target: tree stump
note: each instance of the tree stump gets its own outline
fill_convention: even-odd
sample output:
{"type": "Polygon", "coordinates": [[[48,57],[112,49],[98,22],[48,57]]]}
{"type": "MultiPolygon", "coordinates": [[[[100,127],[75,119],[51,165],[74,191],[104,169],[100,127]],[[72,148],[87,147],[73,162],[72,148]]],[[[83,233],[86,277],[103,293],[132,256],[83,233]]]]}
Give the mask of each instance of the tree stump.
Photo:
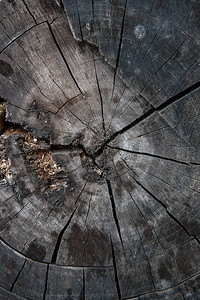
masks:
{"type": "Polygon", "coordinates": [[[153,0],[62,0],[0,0],[0,80],[0,216],[0,299],[110,299],[200,299],[200,214],[199,210],[200,176],[199,98],[200,84],[200,4],[198,0],[171,1],[153,0]]]}

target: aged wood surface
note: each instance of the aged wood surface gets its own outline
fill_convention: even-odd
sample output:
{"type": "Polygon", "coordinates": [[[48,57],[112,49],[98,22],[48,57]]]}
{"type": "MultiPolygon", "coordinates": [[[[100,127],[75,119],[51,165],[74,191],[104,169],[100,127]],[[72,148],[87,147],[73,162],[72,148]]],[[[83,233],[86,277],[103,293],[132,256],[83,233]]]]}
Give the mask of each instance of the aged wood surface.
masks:
{"type": "Polygon", "coordinates": [[[200,126],[200,0],[143,0],[0,0],[0,258],[0,299],[69,299],[141,299],[200,299],[200,126]]]}

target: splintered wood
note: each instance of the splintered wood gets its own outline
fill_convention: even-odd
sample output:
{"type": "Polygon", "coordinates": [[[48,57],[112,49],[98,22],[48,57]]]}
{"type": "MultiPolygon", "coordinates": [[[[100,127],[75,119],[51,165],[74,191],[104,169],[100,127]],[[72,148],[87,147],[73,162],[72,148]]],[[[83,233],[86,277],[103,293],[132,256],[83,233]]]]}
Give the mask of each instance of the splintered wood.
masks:
{"type": "Polygon", "coordinates": [[[97,300],[200,299],[200,204],[199,200],[200,186],[200,67],[199,2],[191,0],[184,1],[90,0],[34,0],[2,0],[0,4],[0,264],[0,299],[28,299],[32,300],[77,299],[97,300]]]}
{"type": "Polygon", "coordinates": [[[6,177],[9,181],[12,177],[12,175],[10,171],[10,167],[11,163],[9,158],[7,158],[5,149],[4,145],[4,141],[2,137],[0,139],[0,180],[2,180],[6,177]]]}

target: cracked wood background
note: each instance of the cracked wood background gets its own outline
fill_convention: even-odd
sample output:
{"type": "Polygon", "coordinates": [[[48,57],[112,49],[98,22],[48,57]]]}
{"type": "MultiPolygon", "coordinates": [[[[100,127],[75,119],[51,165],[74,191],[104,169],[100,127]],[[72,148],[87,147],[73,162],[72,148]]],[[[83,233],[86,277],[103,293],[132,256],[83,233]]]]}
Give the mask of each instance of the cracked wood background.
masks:
{"type": "Polygon", "coordinates": [[[200,214],[199,210],[200,176],[199,98],[200,78],[200,0],[158,0],[33,0],[0,0],[0,7],[0,234],[0,299],[141,299],[200,299],[200,293],[200,214]]]}

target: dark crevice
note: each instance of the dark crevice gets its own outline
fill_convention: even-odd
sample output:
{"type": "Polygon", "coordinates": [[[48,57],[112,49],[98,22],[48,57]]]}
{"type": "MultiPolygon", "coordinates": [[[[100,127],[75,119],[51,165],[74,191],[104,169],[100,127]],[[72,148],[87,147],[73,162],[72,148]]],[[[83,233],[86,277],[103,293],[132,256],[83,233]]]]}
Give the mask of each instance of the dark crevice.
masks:
{"type": "Polygon", "coordinates": [[[113,215],[117,229],[119,236],[122,246],[123,248],[123,240],[122,240],[120,228],[119,223],[117,216],[115,203],[112,189],[110,180],[106,179],[108,190],[109,195],[111,203],[113,215]]]}
{"type": "Polygon", "coordinates": [[[104,133],[104,137],[106,138],[105,124],[104,115],[104,111],[103,100],[101,91],[98,78],[97,72],[96,65],[94,57],[94,54],[92,50],[93,59],[95,74],[97,86],[100,99],[101,109],[102,125],[104,133]]]}
{"type": "Polygon", "coordinates": [[[124,151],[124,152],[136,154],[152,157],[173,162],[180,164],[189,165],[193,164],[192,163],[188,163],[186,162],[180,161],[173,159],[157,155],[149,153],[136,151],[132,150],[125,149],[118,147],[113,147],[108,145],[109,148],[115,149],[120,151],[124,151]]]}
{"type": "Polygon", "coordinates": [[[46,275],[45,282],[45,286],[43,296],[43,300],[47,299],[46,298],[47,288],[48,280],[49,268],[49,264],[47,264],[46,275]]]}
{"type": "Polygon", "coordinates": [[[175,102],[186,96],[190,95],[191,93],[199,88],[200,88],[200,81],[199,81],[185,89],[177,94],[171,97],[162,104],[157,107],[156,110],[160,111],[164,109],[175,102]]]}
{"type": "Polygon", "coordinates": [[[117,71],[119,64],[121,50],[122,46],[123,36],[124,30],[125,20],[126,10],[127,4],[127,0],[125,2],[124,11],[122,19],[121,28],[120,37],[118,51],[116,60],[116,64],[114,78],[114,82],[113,86],[114,86],[116,77],[117,71]]]}
{"type": "MultiPolygon", "coordinates": [[[[194,235],[190,234],[186,227],[173,215],[169,211],[167,205],[165,204],[160,200],[144,186],[143,185],[142,183],[138,181],[135,177],[131,176],[138,185],[148,194],[162,206],[165,210],[168,215],[182,228],[189,237],[193,237],[197,242],[199,245],[200,243],[200,242],[198,238],[194,235]]],[[[129,167],[127,163],[126,164],[127,168],[133,173],[133,170],[129,167]]]]}
{"type": "Polygon", "coordinates": [[[22,272],[25,266],[26,262],[26,260],[25,260],[19,272],[12,285],[10,289],[10,292],[12,292],[14,288],[14,287],[18,280],[20,275],[22,272]]]}
{"type": "Polygon", "coordinates": [[[53,31],[51,27],[51,24],[47,21],[48,26],[53,39],[56,46],[57,47],[60,54],[66,66],[68,71],[70,74],[72,78],[80,93],[83,94],[73,74],[62,51],[61,48],[58,43],[53,31]]]}
{"type": "Polygon", "coordinates": [[[95,160],[95,155],[91,154],[88,153],[85,148],[81,143],[77,143],[76,140],[77,142],[76,138],[68,145],[59,145],[51,144],[50,146],[50,150],[51,152],[64,151],[78,151],[80,154],[80,156],[85,156],[85,158],[93,164],[95,168],[97,168],[101,173],[100,177],[103,178],[103,172],[100,167],[95,160]]]}
{"type": "Polygon", "coordinates": [[[157,111],[159,112],[166,108],[177,101],[186,96],[191,94],[191,93],[199,88],[200,88],[200,81],[197,82],[184,90],[175,95],[171,97],[163,103],[157,107],[158,108],[153,107],[146,112],[135,120],[123,128],[118,131],[117,131],[108,139],[104,142],[100,148],[96,151],[95,156],[99,156],[102,153],[105,146],[112,141],[119,135],[123,134],[124,133],[138,124],[150,116],[157,111]]]}
{"type": "Polygon", "coordinates": [[[65,12],[63,0],[60,0],[60,5],[61,7],[65,12]]]}
{"type": "MultiPolygon", "coordinates": [[[[80,136],[76,135],[78,136],[74,136],[74,138],[71,142],[70,144],[65,145],[55,144],[51,144],[50,140],[47,138],[41,137],[43,138],[37,138],[38,141],[42,141],[48,144],[49,147],[46,149],[40,148],[36,148],[38,149],[33,151],[38,152],[42,151],[43,153],[52,152],[58,152],[76,151],[80,153],[80,155],[82,154],[91,161],[92,161],[95,166],[99,168],[98,164],[95,161],[95,156],[92,156],[94,155],[88,153],[83,145],[79,142],[80,138],[80,136]]],[[[18,131],[20,136],[22,134],[20,133],[27,134],[31,134],[31,130],[30,132],[29,129],[24,129],[24,126],[17,123],[15,123],[8,121],[4,121],[4,126],[3,130],[1,134],[3,134],[9,129],[10,129],[14,130],[12,134],[16,134],[18,131]]],[[[33,150],[28,151],[27,149],[26,153],[30,152],[33,150]]]]}
{"type": "Polygon", "coordinates": [[[119,42],[118,51],[116,59],[116,63],[114,71],[113,83],[112,94],[110,102],[112,102],[113,97],[114,93],[116,79],[118,67],[119,65],[120,55],[122,47],[122,43],[124,30],[125,19],[127,3],[127,0],[125,2],[124,11],[122,19],[121,27],[120,38],[119,42]]]}
{"type": "Polygon", "coordinates": [[[4,98],[0,97],[0,104],[2,104],[6,102],[6,100],[4,98]]]}
{"type": "Polygon", "coordinates": [[[81,190],[75,202],[76,205],[79,200],[88,182],[89,181],[86,181],[81,190]]]}
{"type": "MultiPolygon", "coordinates": [[[[19,124],[20,123],[16,123],[9,121],[5,120],[4,122],[4,126],[2,134],[4,134],[7,130],[12,129],[13,131],[14,129],[13,134],[19,133],[17,134],[21,135],[21,133],[29,135],[27,134],[29,134],[33,135],[32,130],[34,130],[30,128],[26,125],[28,124],[23,123],[19,124]]],[[[40,140],[44,142],[49,143],[49,139],[44,137],[40,138],[37,139],[40,140]]]]}
{"type": "MultiPolygon", "coordinates": [[[[70,143],[66,145],[52,144],[49,138],[43,138],[45,137],[40,138],[36,137],[38,141],[41,141],[46,143],[48,147],[44,149],[39,147],[37,150],[34,150],[34,154],[39,153],[42,151],[43,153],[58,152],[76,151],[80,154],[81,158],[85,158],[93,164],[95,168],[96,168],[103,173],[98,165],[95,160],[95,156],[87,151],[84,146],[81,142],[83,137],[81,134],[75,134],[70,141],[70,143]]],[[[6,116],[6,113],[4,113],[1,121],[2,125],[1,134],[3,134],[10,130],[12,130],[11,134],[15,135],[17,134],[23,137],[24,139],[24,135],[28,135],[33,136],[33,133],[31,129],[24,123],[21,124],[8,121],[5,120],[6,116]]],[[[26,150],[26,153],[31,153],[32,149],[28,150],[26,150]]],[[[6,105],[6,101],[1,98],[3,104],[5,103],[6,105]]],[[[5,110],[6,112],[6,108],[5,106],[5,110]]]]}
{"type": "Polygon", "coordinates": [[[61,231],[59,235],[58,236],[57,240],[53,253],[51,261],[52,264],[55,264],[57,259],[57,257],[59,250],[62,239],[63,236],[66,230],[70,224],[73,217],[77,209],[77,206],[72,213],[68,221],[61,231]]]}
{"type": "Polygon", "coordinates": [[[83,34],[81,24],[80,15],[78,5],[77,0],[76,0],[76,4],[78,17],[80,32],[82,42],[84,39],[83,38],[83,34]]]}
{"type": "Polygon", "coordinates": [[[121,294],[120,286],[118,276],[117,266],[116,261],[114,248],[112,240],[112,239],[110,236],[111,244],[112,256],[113,260],[113,264],[115,276],[116,290],[117,288],[118,299],[120,300],[122,299],[121,294]]]}
{"type": "Polygon", "coordinates": [[[24,4],[26,8],[33,20],[34,20],[35,24],[37,24],[36,18],[34,16],[30,10],[28,6],[25,1],[26,0],[22,0],[22,1],[24,4]]]}
{"type": "Polygon", "coordinates": [[[200,163],[198,163],[190,162],[190,165],[199,166],[200,166],[200,163]]]}
{"type": "Polygon", "coordinates": [[[141,116],[126,126],[120,130],[115,132],[109,139],[105,141],[101,147],[95,154],[95,156],[99,156],[103,151],[104,147],[109,143],[114,140],[117,136],[122,134],[130,129],[148,117],[156,111],[156,109],[154,108],[152,108],[149,110],[141,116]]]}
{"type": "Polygon", "coordinates": [[[92,0],[92,10],[93,20],[93,24],[94,22],[94,0],[92,0]]]}
{"type": "Polygon", "coordinates": [[[2,204],[3,204],[8,201],[14,197],[14,193],[13,195],[3,201],[2,204]]]}
{"type": "Polygon", "coordinates": [[[80,151],[88,158],[92,160],[94,159],[92,155],[88,154],[85,148],[82,144],[78,143],[76,143],[76,136],[73,141],[68,145],[51,144],[50,146],[50,150],[53,152],[62,151],[80,151]]]}
{"type": "Polygon", "coordinates": [[[86,299],[86,295],[85,282],[85,271],[83,268],[83,286],[81,294],[81,299],[84,300],[86,299]]]}
{"type": "Polygon", "coordinates": [[[186,300],[185,296],[180,286],[179,288],[180,292],[182,296],[183,300],[186,300]]]}

